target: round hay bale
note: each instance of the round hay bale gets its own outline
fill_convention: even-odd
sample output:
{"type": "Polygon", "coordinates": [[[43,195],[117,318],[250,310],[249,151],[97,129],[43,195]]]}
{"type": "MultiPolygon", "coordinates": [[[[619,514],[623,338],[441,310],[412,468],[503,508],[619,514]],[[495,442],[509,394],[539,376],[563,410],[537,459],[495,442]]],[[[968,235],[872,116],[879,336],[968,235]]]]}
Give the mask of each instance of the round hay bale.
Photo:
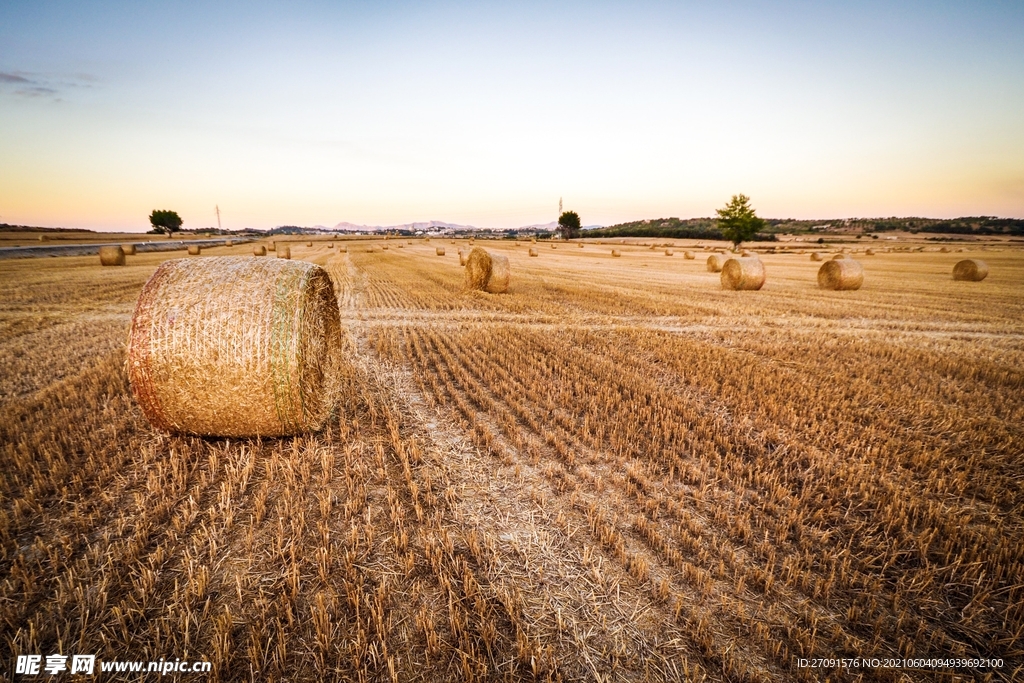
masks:
{"type": "Polygon", "coordinates": [[[312,247],[313,245],[312,241],[307,241],[306,246],[307,247],[312,247]]]}
{"type": "Polygon", "coordinates": [[[535,244],[537,242],[537,238],[535,237],[531,237],[531,243],[535,244]]]}
{"type": "Polygon", "coordinates": [[[832,258],[832,260],[842,260],[849,259],[852,258],[848,255],[844,253],[836,253],[832,258]]]}
{"type": "Polygon", "coordinates": [[[551,244],[550,246],[552,250],[556,249],[556,245],[555,244],[551,244]]]}
{"type": "Polygon", "coordinates": [[[666,256],[673,256],[674,253],[672,249],[665,249],[664,253],[665,253],[666,256]]]}
{"type": "Polygon", "coordinates": [[[978,259],[964,259],[955,264],[953,270],[953,279],[961,281],[973,281],[975,282],[984,280],[989,275],[989,269],[986,263],[978,259]]]}
{"type": "Polygon", "coordinates": [[[741,257],[746,258],[753,257],[754,255],[753,253],[747,250],[743,250],[740,255],[741,257]]]}
{"type": "Polygon", "coordinates": [[[334,244],[333,242],[329,242],[327,245],[328,250],[329,249],[333,249],[334,248],[334,244]]]}
{"type": "Polygon", "coordinates": [[[339,252],[343,253],[347,253],[348,252],[348,248],[347,245],[344,245],[339,248],[339,252]]]}
{"type": "Polygon", "coordinates": [[[823,257],[821,253],[815,251],[810,254],[810,260],[813,261],[822,261],[823,257]]]}
{"type": "Polygon", "coordinates": [[[695,256],[693,252],[691,251],[684,251],[684,259],[689,260],[694,260],[695,256]]]}
{"type": "Polygon", "coordinates": [[[721,284],[724,289],[735,290],[759,290],[764,284],[766,277],[764,265],[758,257],[744,257],[728,259],[721,268],[721,284]]]}
{"type": "Polygon", "coordinates": [[[135,243],[130,243],[128,244],[122,244],[121,248],[125,255],[136,255],[137,252],[135,243]]]}
{"type": "Polygon", "coordinates": [[[534,248],[530,248],[528,253],[530,257],[537,257],[539,256],[539,252],[534,248]]]}
{"type": "Polygon", "coordinates": [[[227,247],[233,247],[233,241],[229,239],[230,240],[226,240],[225,245],[227,247]]]}
{"type": "Polygon", "coordinates": [[[444,256],[445,254],[445,248],[443,247],[436,247],[435,251],[437,256],[444,256]]]}
{"type": "Polygon", "coordinates": [[[389,246],[388,244],[384,244],[383,246],[382,244],[382,250],[389,250],[389,246]]]}
{"type": "Polygon", "coordinates": [[[201,249],[199,245],[189,245],[186,252],[190,255],[201,255],[201,249]]]}
{"type": "Polygon", "coordinates": [[[45,242],[49,239],[47,235],[39,235],[37,240],[41,242],[45,242]]]}
{"type": "Polygon", "coordinates": [[[941,252],[939,253],[949,253],[950,249],[946,246],[942,246],[939,251],[941,252]]]}
{"type": "Polygon", "coordinates": [[[125,265],[125,255],[121,246],[113,245],[115,246],[103,246],[99,248],[99,252],[100,262],[102,266],[121,266],[125,265]]]}
{"type": "Polygon", "coordinates": [[[281,248],[277,250],[277,257],[281,259],[291,259],[290,252],[290,246],[286,245],[281,247],[281,248]]]}
{"type": "Polygon", "coordinates": [[[493,293],[503,293],[507,291],[510,279],[510,269],[507,257],[497,254],[492,254],[481,248],[477,247],[471,250],[466,260],[466,284],[468,288],[493,293]]]}
{"type": "Polygon", "coordinates": [[[870,256],[876,255],[874,249],[870,248],[869,248],[865,250],[865,255],[870,256]]]}
{"type": "Polygon", "coordinates": [[[621,257],[621,253],[618,249],[613,249],[611,252],[611,256],[614,257],[621,257]]]}
{"type": "Polygon", "coordinates": [[[584,243],[580,242],[579,244],[578,242],[578,248],[584,248],[584,243]]]}
{"type": "Polygon", "coordinates": [[[261,245],[255,245],[253,248],[253,254],[256,256],[264,256],[267,254],[267,250],[265,246],[261,245]]]}
{"type": "Polygon", "coordinates": [[[706,263],[708,272],[717,273],[721,272],[726,260],[725,256],[717,253],[712,253],[708,258],[706,263]]]}
{"type": "Polygon", "coordinates": [[[864,277],[863,268],[860,263],[850,257],[845,258],[837,258],[827,261],[820,267],[817,277],[819,287],[823,289],[836,290],[857,290],[862,286],[864,277]]]}
{"type": "Polygon", "coordinates": [[[460,266],[465,266],[466,264],[466,255],[464,251],[460,249],[458,251],[460,266]]]}
{"type": "Polygon", "coordinates": [[[276,242],[272,241],[271,241],[267,247],[268,251],[272,252],[276,250],[276,242]]]}
{"type": "Polygon", "coordinates": [[[330,277],[322,267],[300,261],[286,263],[241,257],[216,257],[197,260],[177,259],[164,262],[144,286],[135,308],[129,334],[127,368],[134,396],[151,424],[161,431],[211,436],[280,436],[318,430],[337,403],[342,343],[339,312],[330,277]]]}

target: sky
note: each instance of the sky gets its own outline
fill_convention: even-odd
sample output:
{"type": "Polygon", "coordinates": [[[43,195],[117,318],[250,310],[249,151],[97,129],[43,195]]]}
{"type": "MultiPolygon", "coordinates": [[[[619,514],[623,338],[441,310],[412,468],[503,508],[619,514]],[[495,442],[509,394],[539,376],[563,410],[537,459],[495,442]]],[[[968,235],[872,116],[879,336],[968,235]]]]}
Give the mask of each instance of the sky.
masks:
{"type": "Polygon", "coordinates": [[[501,2],[61,2],[6,0],[0,4],[0,223],[145,231],[152,209],[176,210],[187,228],[216,226],[218,205],[224,228],[354,224],[387,225],[429,220],[503,228],[556,221],[559,197],[587,226],[650,218],[710,216],[736,193],[746,193],[760,216],[804,218],[986,215],[1024,217],[1024,2],[1005,2],[501,2]]]}

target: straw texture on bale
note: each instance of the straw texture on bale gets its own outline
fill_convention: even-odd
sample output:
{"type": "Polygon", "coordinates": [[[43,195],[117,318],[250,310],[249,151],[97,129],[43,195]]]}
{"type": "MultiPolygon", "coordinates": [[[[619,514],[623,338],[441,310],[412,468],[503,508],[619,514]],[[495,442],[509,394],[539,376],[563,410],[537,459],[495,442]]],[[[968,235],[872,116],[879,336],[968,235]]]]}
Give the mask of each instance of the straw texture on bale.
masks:
{"type": "Polygon", "coordinates": [[[291,259],[290,250],[290,246],[286,245],[277,250],[277,257],[280,259],[291,259]]]}
{"type": "Polygon", "coordinates": [[[721,284],[724,289],[735,290],[759,290],[764,284],[766,277],[764,265],[758,257],[748,257],[730,258],[723,264],[721,272],[721,284]]]}
{"type": "Polygon", "coordinates": [[[621,253],[618,249],[613,249],[611,252],[611,256],[614,257],[621,257],[621,253]]]}
{"type": "Polygon", "coordinates": [[[189,245],[187,248],[187,253],[190,255],[201,255],[201,249],[199,245],[189,245]]]}
{"type": "Polygon", "coordinates": [[[121,248],[125,255],[136,255],[136,244],[122,244],[121,248]]]}
{"type": "Polygon", "coordinates": [[[492,254],[479,247],[474,247],[466,259],[466,282],[468,289],[481,290],[491,293],[502,293],[507,291],[510,279],[510,269],[507,257],[497,254],[492,254]]]}
{"type": "Polygon", "coordinates": [[[121,266],[125,264],[125,255],[121,246],[103,246],[99,248],[99,252],[100,262],[102,266],[121,266]]]}
{"type": "Polygon", "coordinates": [[[722,254],[714,253],[707,258],[707,268],[708,272],[717,273],[721,272],[726,259],[722,254]]]}
{"type": "Polygon", "coordinates": [[[684,251],[684,259],[689,260],[694,260],[695,256],[693,252],[691,251],[684,251]]]}
{"type": "Polygon", "coordinates": [[[437,256],[444,256],[445,254],[445,248],[443,247],[436,247],[436,248],[435,252],[437,256]]]}
{"type": "Polygon", "coordinates": [[[128,374],[135,397],[151,425],[162,431],[212,436],[277,436],[314,431],[321,426],[337,402],[342,339],[337,301],[327,271],[311,263],[235,257],[217,257],[198,260],[178,259],[163,262],[143,288],[134,311],[128,341],[128,374]]]}
{"type": "Polygon", "coordinates": [[[812,252],[810,256],[810,260],[813,261],[822,261],[823,257],[821,253],[817,252],[812,252]]]}
{"type": "Polygon", "coordinates": [[[989,269],[986,263],[977,259],[964,259],[955,264],[953,271],[953,279],[963,281],[980,281],[985,279],[989,273],[989,269]]]}
{"type": "Polygon", "coordinates": [[[528,253],[530,257],[537,257],[539,256],[539,252],[534,248],[530,248],[528,253]]]}
{"type": "Polygon", "coordinates": [[[253,247],[253,254],[256,256],[264,256],[267,254],[267,250],[265,246],[261,245],[257,245],[253,247]]]}
{"type": "Polygon", "coordinates": [[[825,262],[820,268],[817,277],[819,287],[823,289],[836,290],[857,290],[862,286],[864,277],[863,268],[860,263],[851,258],[836,258],[825,262]]]}

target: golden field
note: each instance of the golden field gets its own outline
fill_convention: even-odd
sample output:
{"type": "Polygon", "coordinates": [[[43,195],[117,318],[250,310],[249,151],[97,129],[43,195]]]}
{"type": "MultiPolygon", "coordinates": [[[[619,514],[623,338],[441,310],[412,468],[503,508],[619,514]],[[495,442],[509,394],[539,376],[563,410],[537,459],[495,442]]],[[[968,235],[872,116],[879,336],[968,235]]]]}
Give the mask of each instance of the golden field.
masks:
{"type": "MultiPolygon", "coordinates": [[[[164,435],[151,429],[130,395],[123,348],[135,299],[157,264],[181,252],[131,255],[125,267],[101,268],[95,256],[0,261],[0,668],[22,653],[86,652],[117,659],[209,659],[215,669],[207,680],[595,680],[606,681],[1021,680],[1024,661],[1024,250],[854,254],[866,270],[863,289],[845,292],[820,291],[809,254],[763,254],[768,282],[759,292],[724,292],[691,241],[620,244],[559,245],[480,241],[511,261],[511,291],[498,295],[465,291],[458,253],[465,240],[346,241],[347,253],[301,239],[290,241],[292,257],[324,265],[334,280],[346,336],[345,400],[323,432],[293,439],[229,440],[164,435]],[[968,670],[806,668],[801,658],[1001,657],[1002,667],[968,670]],[[981,283],[953,282],[951,267],[963,257],[983,258],[992,273],[981,283]]],[[[204,255],[252,255],[251,245],[204,249],[204,255]]]]}

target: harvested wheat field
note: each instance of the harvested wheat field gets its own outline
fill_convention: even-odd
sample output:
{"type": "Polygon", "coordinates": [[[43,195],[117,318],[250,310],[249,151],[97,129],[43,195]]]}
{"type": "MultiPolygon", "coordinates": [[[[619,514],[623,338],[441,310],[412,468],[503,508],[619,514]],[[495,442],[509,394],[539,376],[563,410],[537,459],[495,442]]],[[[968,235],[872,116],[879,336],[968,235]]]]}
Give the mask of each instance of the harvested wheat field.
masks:
{"type": "Polygon", "coordinates": [[[133,396],[126,367],[126,338],[141,288],[162,262],[184,254],[139,252],[122,267],[104,268],[94,256],[8,260],[0,275],[0,666],[9,667],[16,653],[95,652],[98,658],[153,660],[169,656],[213,663],[203,680],[378,681],[614,681],[1021,680],[1024,673],[1024,251],[985,252],[990,275],[980,283],[953,280],[958,253],[880,253],[863,262],[863,286],[850,292],[818,288],[818,264],[799,254],[761,254],[766,280],[760,291],[729,291],[702,260],[671,259],[637,244],[616,245],[620,259],[601,249],[560,249],[534,259],[510,242],[479,240],[489,252],[507,257],[514,276],[505,294],[470,290],[456,254],[422,240],[386,252],[355,240],[346,253],[318,241],[292,254],[329,272],[340,311],[341,400],[320,432],[281,438],[205,438],[159,433],[148,423],[133,396]],[[886,661],[952,657],[993,660],[952,669],[886,661]]]}

